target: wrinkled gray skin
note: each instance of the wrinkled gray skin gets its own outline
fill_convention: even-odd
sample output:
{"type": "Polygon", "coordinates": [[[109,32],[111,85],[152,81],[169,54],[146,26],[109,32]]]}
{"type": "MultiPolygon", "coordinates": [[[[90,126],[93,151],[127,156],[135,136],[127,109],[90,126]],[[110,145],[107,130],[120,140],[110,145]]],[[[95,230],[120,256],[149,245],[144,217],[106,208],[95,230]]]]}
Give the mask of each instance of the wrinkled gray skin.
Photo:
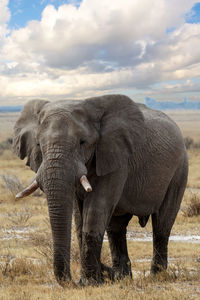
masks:
{"type": "Polygon", "coordinates": [[[78,101],[62,101],[50,103],[38,100],[27,102],[15,126],[14,141],[14,147],[15,151],[21,159],[28,158],[27,164],[37,173],[36,179],[41,189],[46,193],[53,239],[54,255],[54,273],[59,282],[71,279],[70,270],[70,247],[73,204],[74,208],[75,220],[80,250],[81,270],[82,282],[103,282],[103,272],[108,271],[110,277],[120,278],[126,275],[131,275],[131,266],[127,251],[126,236],[126,228],[133,214],[138,216],[140,225],[145,226],[151,214],[152,219],[153,235],[153,256],[151,270],[154,273],[167,268],[167,255],[168,239],[180,205],[187,181],[188,167],[187,156],[182,136],[179,129],[173,121],[162,112],[152,110],[143,105],[135,103],[126,96],[118,95],[109,95],[78,101]],[[113,265],[112,269],[101,264],[100,257],[104,232],[107,231],[111,252],[113,265]],[[82,174],[86,174],[93,189],[91,193],[85,192],[79,181],[82,174]]]}

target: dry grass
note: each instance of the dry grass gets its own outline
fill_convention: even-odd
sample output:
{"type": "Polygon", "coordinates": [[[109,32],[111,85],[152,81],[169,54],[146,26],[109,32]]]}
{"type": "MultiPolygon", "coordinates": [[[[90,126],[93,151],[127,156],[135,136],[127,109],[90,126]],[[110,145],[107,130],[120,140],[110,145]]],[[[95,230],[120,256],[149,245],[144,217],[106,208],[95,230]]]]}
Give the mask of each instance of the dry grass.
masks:
{"type": "Polygon", "coordinates": [[[0,299],[61,299],[98,299],[164,299],[198,299],[199,292],[199,279],[200,273],[199,271],[189,270],[180,265],[176,265],[170,268],[167,272],[155,277],[148,275],[144,272],[142,272],[132,279],[127,278],[119,282],[112,284],[108,282],[102,286],[96,287],[90,287],[82,288],[70,283],[63,289],[54,282],[51,272],[49,272],[48,267],[36,265],[22,260],[18,260],[13,263],[12,267],[8,267],[0,277],[4,282],[4,287],[0,291],[0,299]],[[43,279],[48,277],[48,281],[43,279]]]}

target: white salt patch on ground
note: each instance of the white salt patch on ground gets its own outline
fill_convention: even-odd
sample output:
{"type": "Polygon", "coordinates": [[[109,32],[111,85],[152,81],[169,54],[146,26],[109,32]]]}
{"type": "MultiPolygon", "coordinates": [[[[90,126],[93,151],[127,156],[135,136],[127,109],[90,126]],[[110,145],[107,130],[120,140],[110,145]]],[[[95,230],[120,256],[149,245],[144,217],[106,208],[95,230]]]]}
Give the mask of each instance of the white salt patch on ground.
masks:
{"type": "MultiPolygon", "coordinates": [[[[169,239],[169,241],[176,242],[182,242],[191,243],[200,244],[200,235],[171,235],[169,239]]],[[[127,240],[131,241],[142,242],[152,242],[152,235],[148,233],[141,233],[129,231],[127,233],[127,240]]],[[[108,241],[108,237],[105,234],[104,241],[108,241]]]]}
{"type": "MultiPolygon", "coordinates": [[[[28,240],[29,238],[29,234],[35,232],[35,228],[31,227],[13,227],[15,228],[5,229],[1,229],[1,233],[0,240],[6,240],[17,239],[28,240]]],[[[143,233],[128,231],[127,234],[127,240],[131,241],[142,242],[152,242],[152,235],[148,233],[143,233]]],[[[169,241],[176,242],[181,242],[194,243],[199,244],[200,242],[200,235],[171,235],[169,239],[169,241]]],[[[104,241],[108,241],[107,233],[106,235],[105,233],[104,241]]]]}
{"type": "MultiPolygon", "coordinates": [[[[200,243],[200,235],[172,235],[169,237],[169,241],[178,242],[198,243],[200,243]]],[[[142,242],[152,242],[152,236],[148,234],[140,236],[134,236],[134,232],[127,232],[127,240],[142,242]]]]}

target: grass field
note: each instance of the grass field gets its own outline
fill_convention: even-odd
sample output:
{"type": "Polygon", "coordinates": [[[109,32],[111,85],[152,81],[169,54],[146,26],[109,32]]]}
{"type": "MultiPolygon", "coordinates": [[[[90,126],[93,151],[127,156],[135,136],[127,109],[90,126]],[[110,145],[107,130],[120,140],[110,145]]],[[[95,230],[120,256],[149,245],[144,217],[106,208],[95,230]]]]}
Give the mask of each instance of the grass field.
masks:
{"type": "MultiPolygon", "coordinates": [[[[20,184],[27,185],[34,175],[24,163],[14,156],[10,150],[5,150],[0,157],[0,257],[0,299],[30,300],[43,299],[85,299],[89,300],[112,299],[148,299],[199,299],[200,294],[200,187],[200,149],[189,150],[190,170],[188,184],[181,208],[171,234],[174,238],[169,243],[169,266],[167,272],[152,277],[149,273],[152,251],[152,244],[149,240],[151,236],[151,220],[145,228],[141,228],[136,217],[131,220],[128,230],[128,248],[132,264],[133,280],[127,278],[114,284],[108,281],[104,285],[96,287],[79,287],[76,283],[79,279],[80,273],[79,254],[75,232],[73,226],[71,258],[71,266],[74,282],[63,288],[58,285],[53,275],[51,237],[46,200],[44,196],[38,194],[16,202],[14,196],[18,189],[20,184]]],[[[176,115],[177,121],[180,125],[184,135],[188,135],[199,142],[200,136],[196,127],[200,124],[200,118],[190,118],[186,115],[176,115]]],[[[4,116],[4,127],[0,121],[0,142],[9,137],[16,117],[4,116]]],[[[102,262],[111,265],[111,259],[106,238],[103,245],[102,262]]]]}

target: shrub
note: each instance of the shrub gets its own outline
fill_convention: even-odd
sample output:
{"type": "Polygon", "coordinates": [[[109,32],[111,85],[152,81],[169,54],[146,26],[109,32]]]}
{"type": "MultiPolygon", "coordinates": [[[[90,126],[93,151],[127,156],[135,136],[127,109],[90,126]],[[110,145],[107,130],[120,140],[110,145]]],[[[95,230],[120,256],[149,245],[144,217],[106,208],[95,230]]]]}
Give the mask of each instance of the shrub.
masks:
{"type": "Polygon", "coordinates": [[[199,149],[200,147],[200,142],[198,142],[198,143],[193,140],[193,138],[187,136],[187,137],[184,138],[184,142],[185,142],[186,149],[199,149]]]}
{"type": "Polygon", "coordinates": [[[15,197],[16,194],[20,191],[24,189],[24,187],[16,175],[3,174],[2,176],[1,174],[1,176],[6,188],[11,192],[14,197],[15,197]]]}
{"type": "Polygon", "coordinates": [[[200,215],[200,197],[198,195],[194,194],[193,194],[187,207],[183,212],[185,216],[190,217],[196,216],[200,215]]]}
{"type": "Polygon", "coordinates": [[[2,155],[5,149],[6,150],[11,150],[12,148],[12,138],[8,138],[7,140],[1,142],[0,145],[0,155],[2,155]]]}

